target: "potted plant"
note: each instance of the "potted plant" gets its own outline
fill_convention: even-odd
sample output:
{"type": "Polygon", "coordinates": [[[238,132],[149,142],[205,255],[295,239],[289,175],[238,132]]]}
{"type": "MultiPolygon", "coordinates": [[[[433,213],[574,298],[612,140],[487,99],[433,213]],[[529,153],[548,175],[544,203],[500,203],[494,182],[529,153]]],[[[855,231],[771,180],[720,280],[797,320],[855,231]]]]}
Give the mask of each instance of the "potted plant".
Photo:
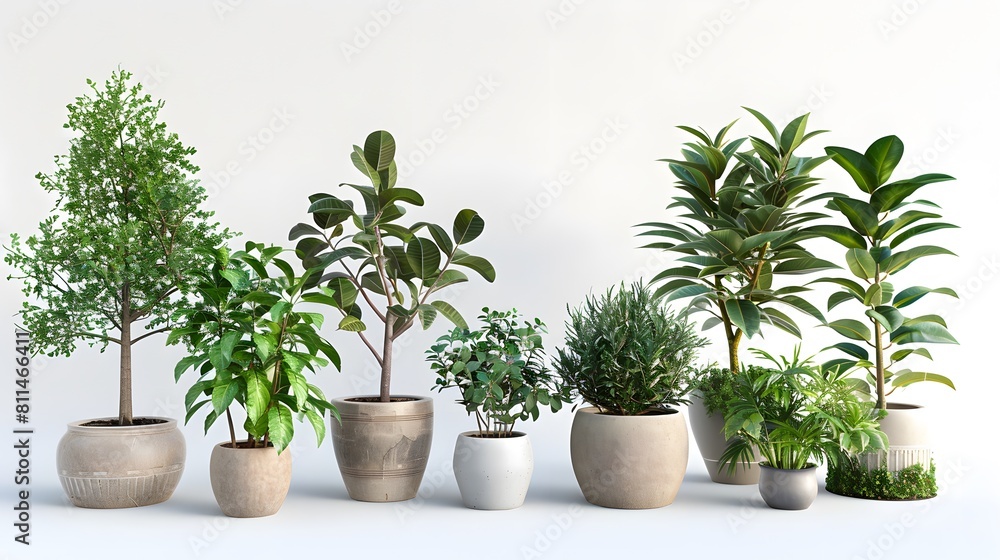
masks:
{"type": "Polygon", "coordinates": [[[513,430],[517,421],[537,420],[543,406],[557,413],[569,399],[568,391],[559,385],[547,367],[541,336],[547,329],[539,319],[521,322],[516,310],[501,312],[483,308],[480,318],[484,326],[476,332],[458,328],[438,339],[428,352],[427,359],[438,376],[435,386],[439,392],[453,387],[461,392],[461,399],[456,400],[477,420],[477,430],[464,432],[458,436],[454,454],[454,471],[464,504],[471,509],[503,510],[520,507],[524,502],[533,469],[533,453],[526,433],[513,430]]]}
{"type": "Polygon", "coordinates": [[[685,474],[688,454],[687,428],[683,416],[673,407],[684,402],[697,350],[707,342],[694,334],[691,324],[667,311],[646,285],[634,284],[627,288],[623,285],[598,297],[588,296],[580,307],[570,311],[566,327],[566,348],[558,350],[555,368],[571,391],[591,406],[576,411],[571,432],[571,457],[575,475],[587,501],[599,506],[632,509],[663,507],[673,502],[685,474]]]}
{"type": "Polygon", "coordinates": [[[199,275],[198,301],[178,313],[186,326],[172,331],[169,342],[183,341],[192,354],[176,364],[175,378],[192,369],[199,375],[186,394],[187,421],[202,408],[209,410],[204,423],[206,433],[216,420],[225,416],[231,439],[214,446],[209,467],[213,491],[222,512],[231,517],[261,517],[277,513],[289,490],[292,457],[287,448],[294,435],[293,415],[306,418],[313,427],[320,445],[326,434],[324,415],[329,410],[333,419],[337,419],[337,409],[327,401],[321,390],[307,381],[306,372],[333,363],[339,370],[340,358],[333,346],[320,335],[324,316],[302,310],[306,285],[312,271],[296,277],[290,264],[279,257],[283,249],[248,242],[245,250],[230,254],[227,248],[216,250],[213,266],[199,275]],[[238,438],[231,409],[235,403],[246,413],[242,428],[247,438],[238,438]]]}
{"type": "Polygon", "coordinates": [[[886,397],[896,390],[917,382],[934,381],[955,388],[951,380],[943,375],[902,366],[914,357],[932,358],[930,352],[918,343],[957,343],[942,317],[932,314],[908,316],[908,308],[930,293],[958,297],[954,290],[946,287],[902,286],[895,281],[898,274],[917,260],[936,255],[953,255],[952,251],[933,245],[912,245],[914,237],[956,226],[940,221],[933,201],[912,198],[918,189],[931,184],[953,180],[949,175],[934,173],[888,182],[902,157],[905,146],[897,136],[887,136],[874,141],[864,154],[842,147],[825,148],[837,164],[847,172],[864,194],[860,199],[842,195],[832,198],[827,206],[841,217],[844,225],[828,226],[829,237],[846,248],[845,260],[853,278],[834,277],[817,280],[839,286],[827,301],[830,310],[846,302],[854,302],[860,318],[833,320],[825,324],[848,340],[831,346],[849,356],[835,362],[839,367],[865,370],[867,383],[882,417],[881,426],[889,438],[890,449],[865,455],[828,471],[827,488],[834,493],[877,499],[931,498],[937,493],[923,407],[912,404],[887,402],[886,397]]]}
{"type": "Polygon", "coordinates": [[[434,402],[428,397],[390,394],[394,342],[416,323],[428,329],[440,314],[462,329],[468,326],[454,306],[439,298],[438,292],[448,286],[469,280],[467,275],[456,267],[473,270],[490,283],[495,279],[495,269],[486,259],[469,254],[462,248],[480,236],[485,223],[476,211],[465,208],[457,213],[450,233],[437,224],[421,221],[405,227],[399,223],[405,212],[404,204],[422,207],[424,199],[416,190],[396,186],[395,141],[387,131],[375,131],[367,137],[363,147],[355,146],[350,159],[372,185],[341,184],[357,192],[364,201],[364,210],[356,209],[353,201],[322,193],[311,196],[309,210],[315,225],[299,223],[290,230],[289,239],[299,239],[296,250],[305,268],[322,271],[314,279],[321,293],[306,295],[306,301],[330,305],[342,313],[339,329],[356,332],[381,368],[380,394],[334,399],[343,421],[331,427],[336,458],[350,496],[355,500],[380,502],[406,500],[415,497],[426,466],[432,438],[434,402]],[[362,305],[382,324],[381,347],[367,336],[362,305]]]}
{"type": "Polygon", "coordinates": [[[91,91],[68,106],[68,121],[64,126],[76,134],[70,141],[69,154],[55,157],[55,171],[36,175],[44,190],[57,196],[51,215],[39,224],[39,232],[23,241],[14,233],[4,261],[20,272],[11,278],[23,281],[25,295],[35,301],[25,302],[21,314],[25,329],[31,331],[36,353],[70,356],[83,341],[102,350],[114,343],[120,352],[118,416],[71,422],[57,449],[58,476],[71,502],[79,507],[100,508],[136,507],[168,500],[183,473],[185,444],[174,419],[133,415],[132,403],[132,350],[139,342],[172,329],[171,316],[181,305],[193,270],[199,270],[207,260],[198,250],[219,246],[230,234],[209,221],[213,213],[198,209],[206,197],[204,189],[190,176],[199,170],[188,160],[194,149],[186,146],[157,119],[164,102],[154,102],[139,83],[130,86],[131,73],[118,69],[103,86],[88,79],[91,91]]]}
{"type": "Polygon", "coordinates": [[[728,404],[725,419],[725,436],[732,439],[723,456],[723,462],[732,468],[748,460],[755,449],[762,456],[759,492],[769,506],[776,509],[797,510],[807,509],[815,499],[818,489],[816,469],[825,459],[833,467],[841,456],[862,452],[869,448],[882,449],[887,445],[885,434],[879,431],[877,421],[872,418],[869,406],[856,395],[856,384],[837,369],[828,370],[810,363],[809,359],[800,361],[797,347],[791,362],[783,358],[780,363],[765,352],[757,352],[781,368],[746,368],[736,377],[735,394],[728,404]]]}
{"type": "MultiPolygon", "coordinates": [[[[820,233],[802,225],[823,216],[802,207],[822,196],[803,198],[820,181],[809,173],[829,157],[799,157],[796,152],[805,141],[825,131],[807,131],[808,113],[792,120],[781,131],[762,113],[746,108],[768,131],[770,139],[749,136],[750,151],[737,151],[747,139],[725,140],[735,120],[712,137],[705,130],[679,126],[698,140],[684,144],[683,159],[666,159],[680,193],[667,208],[683,211],[676,221],[639,224],[647,229],[639,234],[659,239],[645,247],[679,253],[681,264],[663,270],[651,282],[661,284],[654,294],[670,301],[690,299],[688,311],[708,313],[703,330],[718,328],[725,334],[730,376],[740,371],[739,347],[744,337],[750,338],[761,332],[764,325],[771,325],[800,338],[800,329],[785,310],[791,310],[823,320],[821,312],[798,294],[806,289],[793,285],[778,288],[776,278],[785,275],[801,275],[836,266],[815,257],[801,246],[801,242],[820,233]]],[[[690,414],[693,432],[712,480],[719,483],[746,484],[757,482],[756,461],[736,470],[724,470],[719,460],[726,443],[721,436],[723,425],[722,411],[707,409],[702,400],[720,402],[719,398],[701,391],[722,390],[729,381],[717,370],[711,380],[700,385],[692,395],[690,414]]]]}

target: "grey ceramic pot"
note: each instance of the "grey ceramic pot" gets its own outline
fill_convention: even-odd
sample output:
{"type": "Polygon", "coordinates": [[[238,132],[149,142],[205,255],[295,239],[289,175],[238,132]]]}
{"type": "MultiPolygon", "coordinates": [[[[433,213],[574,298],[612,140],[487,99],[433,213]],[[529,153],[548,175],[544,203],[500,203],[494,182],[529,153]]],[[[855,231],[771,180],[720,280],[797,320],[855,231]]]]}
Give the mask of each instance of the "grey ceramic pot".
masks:
{"type": "Polygon", "coordinates": [[[759,491],[766,504],[774,509],[791,510],[803,510],[809,508],[817,496],[818,490],[818,484],[815,464],[803,469],[776,469],[761,462],[760,467],[759,491]]]}
{"type": "Polygon", "coordinates": [[[416,496],[429,458],[433,432],[433,400],[428,397],[406,396],[393,396],[394,402],[385,403],[374,401],[375,397],[358,397],[332,400],[340,413],[341,422],[331,419],[331,431],[336,458],[346,487],[351,499],[369,502],[393,502],[411,499],[416,496]]]}
{"type": "Polygon", "coordinates": [[[758,463],[761,459],[759,453],[754,448],[754,463],[737,465],[734,472],[730,473],[727,465],[723,465],[720,459],[731,440],[727,440],[723,434],[725,421],[721,413],[708,414],[702,400],[698,394],[692,394],[691,402],[688,408],[692,431],[698,448],[712,481],[717,483],[742,485],[757,484],[759,479],[760,471],[758,463]]]}

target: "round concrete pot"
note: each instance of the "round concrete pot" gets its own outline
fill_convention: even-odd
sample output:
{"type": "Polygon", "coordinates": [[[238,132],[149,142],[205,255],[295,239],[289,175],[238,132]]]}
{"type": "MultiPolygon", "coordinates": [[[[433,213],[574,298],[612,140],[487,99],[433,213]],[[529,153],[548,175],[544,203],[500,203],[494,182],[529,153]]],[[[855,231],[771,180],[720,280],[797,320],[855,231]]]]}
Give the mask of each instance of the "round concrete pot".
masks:
{"type": "Polygon", "coordinates": [[[523,503],[528,490],[533,469],[533,455],[529,439],[525,433],[513,432],[512,437],[498,438],[478,437],[479,432],[471,431],[460,434],[457,439],[453,462],[454,472],[464,504],[470,509],[493,510],[505,510],[520,507],[523,503]]]}
{"type": "Polygon", "coordinates": [[[376,396],[349,397],[332,401],[340,413],[342,422],[331,421],[334,450],[344,482],[352,499],[369,502],[396,502],[414,498],[420,486],[431,448],[433,429],[433,400],[427,397],[407,396],[392,396],[393,402],[386,403],[378,402],[376,396]]]}
{"type": "Polygon", "coordinates": [[[773,468],[765,464],[760,464],[760,479],[758,485],[760,494],[769,507],[776,509],[789,510],[803,510],[809,508],[817,496],[818,490],[818,484],[815,464],[803,469],[781,469],[773,468]]]}
{"type": "Polygon", "coordinates": [[[254,448],[233,448],[230,442],[223,442],[214,447],[210,461],[210,476],[213,493],[223,513],[229,517],[242,518],[264,517],[275,514],[281,507],[287,495],[291,481],[292,465],[291,452],[287,449],[279,455],[273,446],[254,448]]]}
{"type": "Polygon", "coordinates": [[[866,453],[859,456],[861,465],[869,469],[885,468],[892,473],[918,464],[929,470],[931,461],[931,443],[929,433],[928,411],[923,406],[903,403],[887,403],[887,416],[880,421],[880,429],[887,434],[889,442],[889,450],[866,453]]]}
{"type": "Polygon", "coordinates": [[[637,416],[619,416],[599,413],[595,407],[580,408],[575,415],[571,431],[571,459],[575,475],[587,501],[598,506],[625,509],[641,509],[662,507],[670,504],[676,496],[684,476],[688,457],[688,444],[687,429],[683,415],[675,410],[653,411],[637,416]]]}
{"type": "Polygon", "coordinates": [[[692,431],[698,448],[712,481],[717,483],[743,485],[755,484],[759,481],[760,469],[758,463],[762,459],[755,448],[753,463],[738,465],[731,475],[727,465],[723,464],[720,459],[731,440],[727,440],[723,435],[725,421],[723,415],[718,412],[709,415],[699,395],[693,393],[688,410],[692,431]]]}
{"type": "Polygon", "coordinates": [[[186,451],[183,435],[178,429],[176,419],[148,417],[134,420],[157,420],[156,424],[124,426],[87,426],[88,422],[117,421],[117,417],[83,420],[70,423],[57,448],[57,469],[60,481],[71,502],[78,507],[106,509],[146,506],[163,502],[171,496],[183,473],[186,451]]]}

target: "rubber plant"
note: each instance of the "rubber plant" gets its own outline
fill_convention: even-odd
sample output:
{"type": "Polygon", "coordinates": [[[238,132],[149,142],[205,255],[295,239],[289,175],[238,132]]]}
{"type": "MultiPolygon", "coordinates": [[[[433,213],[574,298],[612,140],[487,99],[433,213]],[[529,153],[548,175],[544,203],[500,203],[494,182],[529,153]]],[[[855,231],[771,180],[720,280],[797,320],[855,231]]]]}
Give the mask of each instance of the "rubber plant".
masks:
{"type": "Polygon", "coordinates": [[[744,337],[754,337],[768,323],[801,339],[800,328],[782,309],[790,309],[824,321],[821,311],[797,294],[807,289],[796,285],[777,287],[775,277],[786,275],[799,275],[837,267],[833,263],[817,258],[803,248],[801,242],[816,235],[802,225],[825,215],[803,209],[804,205],[828,195],[803,198],[820,180],[809,174],[829,157],[807,157],[794,154],[804,142],[825,131],[807,131],[808,113],[793,119],[781,131],[760,112],[746,108],[765,128],[771,140],[753,136],[727,141],[726,136],[736,121],[724,127],[713,137],[703,130],[685,126],[677,127],[697,138],[682,148],[683,159],[665,159],[682,194],[674,197],[667,210],[680,209],[682,213],[672,222],[649,222],[638,225],[646,229],[638,234],[661,239],[643,247],[680,253],[679,264],[657,274],[651,282],[661,284],[654,294],[668,301],[690,299],[689,311],[709,313],[702,330],[721,326],[727,340],[729,371],[740,371],[739,347],[744,337]],[[752,149],[738,151],[748,139],[752,149]]]}
{"type": "Polygon", "coordinates": [[[343,316],[338,328],[358,334],[381,368],[379,401],[390,402],[393,343],[417,322],[426,330],[440,314],[462,329],[469,327],[454,306],[434,295],[447,286],[468,281],[468,276],[455,266],[472,270],[491,283],[495,278],[495,268],[484,258],[470,254],[462,248],[479,237],[484,228],[484,220],[475,210],[463,209],[455,217],[450,233],[442,226],[427,222],[416,222],[408,226],[399,224],[405,213],[405,205],[422,206],[425,200],[416,190],[396,186],[395,140],[387,131],[375,131],[367,137],[363,147],[354,145],[351,162],[369,181],[371,185],[341,184],[359,194],[365,207],[362,212],[351,200],[324,193],[310,195],[309,211],[315,225],[299,223],[290,230],[289,240],[297,239],[296,252],[305,267],[323,271],[315,280],[321,293],[306,294],[306,301],[334,306],[343,316]],[[382,323],[381,349],[365,334],[367,327],[360,302],[382,323]]]}
{"type": "Polygon", "coordinates": [[[214,251],[214,265],[199,274],[198,290],[199,300],[178,313],[186,325],[171,332],[169,343],[183,342],[190,352],[175,368],[175,378],[179,379],[189,369],[199,375],[185,396],[186,422],[201,408],[209,406],[204,426],[206,432],[223,414],[227,420],[232,447],[266,447],[271,443],[279,454],[288,446],[294,435],[293,416],[309,419],[320,445],[326,434],[324,415],[328,411],[339,420],[338,412],[319,388],[308,382],[305,373],[331,364],[340,369],[340,357],[332,345],[320,335],[324,315],[302,310],[306,293],[304,289],[313,271],[296,276],[291,265],[280,257],[283,248],[247,243],[245,250],[231,254],[226,247],[214,251]],[[248,438],[238,442],[230,408],[234,403],[243,408],[246,416],[243,426],[248,438]]]}
{"type": "Polygon", "coordinates": [[[838,165],[847,172],[864,195],[859,198],[840,195],[831,199],[827,205],[847,224],[824,226],[826,235],[847,249],[844,258],[853,278],[831,277],[815,281],[835,284],[839,289],[829,297],[827,309],[831,310],[846,302],[854,301],[865,311],[862,319],[840,319],[825,324],[849,340],[832,346],[850,357],[835,362],[844,367],[860,367],[868,372],[867,382],[873,388],[877,409],[886,409],[886,396],[896,389],[916,382],[931,381],[942,383],[954,389],[952,381],[944,375],[898,367],[901,361],[911,356],[932,357],[926,348],[912,345],[927,343],[957,343],[942,317],[931,314],[906,317],[903,310],[931,293],[957,297],[956,291],[946,287],[930,288],[918,285],[902,288],[892,282],[898,274],[919,259],[939,255],[955,255],[951,251],[934,245],[909,246],[917,236],[957,226],[937,220],[942,216],[933,210],[940,207],[932,201],[912,198],[916,191],[928,185],[953,180],[952,176],[936,173],[923,174],[912,178],[889,181],[904,152],[903,141],[892,135],[874,141],[863,154],[847,148],[831,146],[825,149],[838,165]]]}
{"type": "Polygon", "coordinates": [[[188,159],[196,150],[186,146],[158,120],[163,101],[154,101],[138,83],[130,84],[131,73],[117,69],[103,85],[87,80],[91,92],[68,106],[68,122],[63,126],[73,132],[68,154],[55,157],[55,171],[35,175],[44,190],[57,198],[52,212],[39,226],[39,232],[23,240],[14,233],[4,261],[21,273],[8,278],[23,280],[25,295],[39,303],[25,302],[20,315],[39,353],[70,356],[81,342],[101,346],[102,353],[112,343],[120,348],[118,425],[132,425],[132,347],[141,341],[172,329],[171,317],[183,304],[183,295],[189,290],[193,271],[203,269],[210,260],[201,250],[216,248],[232,235],[209,221],[213,213],[199,209],[207,193],[192,176],[199,169],[188,159]]]}

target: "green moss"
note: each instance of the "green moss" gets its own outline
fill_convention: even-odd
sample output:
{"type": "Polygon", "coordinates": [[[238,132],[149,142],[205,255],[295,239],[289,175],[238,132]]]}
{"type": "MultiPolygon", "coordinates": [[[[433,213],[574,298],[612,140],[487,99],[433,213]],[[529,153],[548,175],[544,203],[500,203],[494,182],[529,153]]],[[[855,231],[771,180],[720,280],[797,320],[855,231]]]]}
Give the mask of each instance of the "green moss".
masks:
{"type": "Polygon", "coordinates": [[[856,459],[848,458],[841,458],[836,467],[830,465],[826,479],[826,490],[836,494],[852,497],[881,500],[909,500],[933,498],[937,493],[935,473],[935,466],[932,460],[929,470],[924,469],[922,465],[914,465],[893,473],[884,468],[869,470],[862,467],[856,459]]]}

